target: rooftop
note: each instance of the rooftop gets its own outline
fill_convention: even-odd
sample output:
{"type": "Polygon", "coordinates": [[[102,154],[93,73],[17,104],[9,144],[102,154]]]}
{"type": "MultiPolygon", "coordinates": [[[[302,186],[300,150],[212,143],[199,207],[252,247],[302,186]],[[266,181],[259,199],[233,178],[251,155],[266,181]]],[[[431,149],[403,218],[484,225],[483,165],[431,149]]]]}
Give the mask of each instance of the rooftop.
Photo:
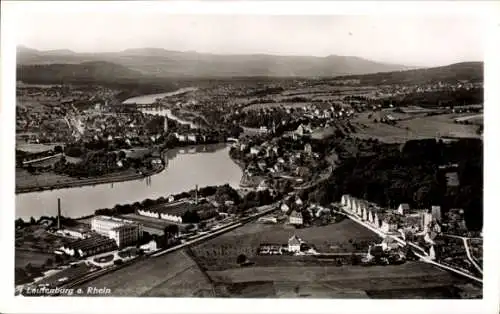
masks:
{"type": "Polygon", "coordinates": [[[146,209],[148,211],[163,214],[163,213],[173,215],[181,216],[186,212],[189,210],[194,210],[197,206],[185,200],[184,200],[173,203],[168,203],[162,204],[146,209]]]}
{"type": "Polygon", "coordinates": [[[77,250],[79,250],[79,249],[83,251],[88,249],[105,245],[111,245],[115,244],[115,240],[99,235],[93,235],[90,237],[85,239],[79,240],[77,240],[66,245],[65,246],[65,247],[77,250]]]}

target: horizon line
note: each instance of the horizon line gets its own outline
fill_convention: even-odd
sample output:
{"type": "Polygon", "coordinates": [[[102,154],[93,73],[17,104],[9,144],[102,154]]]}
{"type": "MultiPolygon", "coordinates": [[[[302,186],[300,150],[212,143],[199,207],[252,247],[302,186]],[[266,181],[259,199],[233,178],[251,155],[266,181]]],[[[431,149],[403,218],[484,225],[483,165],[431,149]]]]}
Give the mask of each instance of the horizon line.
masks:
{"type": "Polygon", "coordinates": [[[18,53],[17,49],[22,48],[39,52],[47,52],[66,51],[75,54],[102,54],[121,53],[132,50],[161,50],[167,52],[189,53],[196,54],[201,54],[217,56],[264,56],[287,57],[300,57],[323,58],[334,57],[357,58],[368,61],[378,63],[389,65],[396,65],[410,68],[407,70],[437,67],[447,66],[460,63],[479,62],[484,63],[484,60],[451,61],[450,63],[435,65],[417,64],[414,63],[410,65],[397,62],[382,61],[360,56],[350,55],[340,55],[336,54],[320,55],[289,54],[285,53],[223,53],[207,52],[192,50],[174,50],[158,47],[144,47],[126,48],[121,50],[93,52],[91,51],[76,51],[71,49],[65,48],[47,49],[43,50],[38,48],[34,48],[24,44],[18,44],[16,47],[16,54],[18,53]]]}

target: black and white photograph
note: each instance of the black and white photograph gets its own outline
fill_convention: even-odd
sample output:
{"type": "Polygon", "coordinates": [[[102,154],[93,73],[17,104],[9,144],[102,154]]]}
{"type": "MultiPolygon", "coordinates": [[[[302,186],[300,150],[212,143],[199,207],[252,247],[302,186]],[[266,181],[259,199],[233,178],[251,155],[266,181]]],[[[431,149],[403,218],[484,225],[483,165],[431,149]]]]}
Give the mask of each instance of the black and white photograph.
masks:
{"type": "MultiPolygon", "coordinates": [[[[206,2],[207,12],[169,11],[167,2],[89,2],[76,5],[38,2],[32,6],[10,3],[25,8],[11,19],[12,49],[12,99],[1,104],[9,109],[10,144],[2,148],[2,156],[13,155],[8,167],[12,187],[4,194],[11,199],[2,226],[9,225],[8,252],[14,262],[1,270],[12,275],[11,297],[24,300],[137,298],[234,299],[390,299],[482,299],[487,291],[483,288],[484,190],[485,90],[500,83],[485,84],[486,21],[479,15],[338,14],[334,12],[310,14],[218,13],[206,2]]],[[[487,242],[499,240],[490,234],[487,242]]]]}

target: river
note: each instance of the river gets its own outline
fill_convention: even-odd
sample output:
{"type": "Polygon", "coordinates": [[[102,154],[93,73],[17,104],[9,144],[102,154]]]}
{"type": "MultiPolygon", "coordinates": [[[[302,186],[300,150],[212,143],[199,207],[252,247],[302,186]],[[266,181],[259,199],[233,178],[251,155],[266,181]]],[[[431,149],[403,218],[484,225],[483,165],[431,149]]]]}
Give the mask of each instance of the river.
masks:
{"type": "Polygon", "coordinates": [[[157,99],[165,98],[166,97],[178,95],[197,90],[199,88],[193,87],[186,87],[172,92],[153,94],[143,95],[135,97],[130,98],[123,101],[123,104],[142,104],[140,105],[150,104],[154,103],[157,99]]]}
{"type": "MultiPolygon", "coordinates": [[[[215,144],[213,145],[201,145],[169,150],[165,155],[166,166],[163,171],[148,178],[137,180],[88,186],[19,194],[16,195],[16,218],[22,218],[28,221],[32,216],[37,218],[43,215],[52,216],[57,215],[57,198],[61,198],[61,211],[63,216],[75,218],[92,214],[96,209],[113,207],[117,204],[125,204],[143,200],[147,198],[153,199],[194,189],[195,185],[202,186],[229,184],[238,189],[242,173],[241,169],[229,156],[229,146],[225,144],[215,144]]],[[[154,102],[156,98],[179,94],[179,92],[141,96],[142,101],[147,100],[154,102]]],[[[171,116],[169,110],[161,110],[153,113],[171,116]]],[[[173,117],[183,124],[183,121],[173,117]]]]}
{"type": "Polygon", "coordinates": [[[62,215],[75,218],[91,214],[97,209],[112,207],[117,204],[125,204],[143,200],[147,198],[153,199],[194,189],[196,184],[200,187],[212,185],[222,185],[227,183],[237,189],[243,172],[229,157],[230,146],[223,144],[215,144],[213,145],[201,145],[170,150],[166,153],[165,160],[167,164],[165,170],[148,178],[123,182],[71,188],[19,194],[16,195],[16,218],[22,218],[28,221],[31,216],[37,218],[43,215],[52,216],[57,215],[57,198],[61,198],[62,215]]]}

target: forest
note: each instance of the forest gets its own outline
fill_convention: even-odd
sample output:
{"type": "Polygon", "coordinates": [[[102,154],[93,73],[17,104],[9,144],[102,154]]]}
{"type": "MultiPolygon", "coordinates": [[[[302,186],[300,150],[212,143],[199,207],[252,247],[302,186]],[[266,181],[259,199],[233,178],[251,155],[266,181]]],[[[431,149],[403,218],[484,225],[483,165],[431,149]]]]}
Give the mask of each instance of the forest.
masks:
{"type": "MultiPolygon", "coordinates": [[[[401,147],[393,146],[377,148],[377,154],[365,155],[353,155],[343,159],[339,166],[335,169],[331,178],[310,196],[319,200],[323,203],[340,200],[342,194],[348,194],[374,202],[384,207],[395,208],[402,203],[408,203],[413,208],[429,208],[433,205],[438,205],[442,207],[444,214],[448,209],[459,208],[464,209],[465,220],[468,228],[472,231],[481,230],[483,222],[483,145],[481,140],[471,139],[462,139],[449,143],[431,139],[409,141],[401,147]],[[450,184],[446,176],[450,173],[456,173],[459,185],[450,184]]],[[[380,143],[371,143],[380,146],[386,146],[380,143]]]]}

